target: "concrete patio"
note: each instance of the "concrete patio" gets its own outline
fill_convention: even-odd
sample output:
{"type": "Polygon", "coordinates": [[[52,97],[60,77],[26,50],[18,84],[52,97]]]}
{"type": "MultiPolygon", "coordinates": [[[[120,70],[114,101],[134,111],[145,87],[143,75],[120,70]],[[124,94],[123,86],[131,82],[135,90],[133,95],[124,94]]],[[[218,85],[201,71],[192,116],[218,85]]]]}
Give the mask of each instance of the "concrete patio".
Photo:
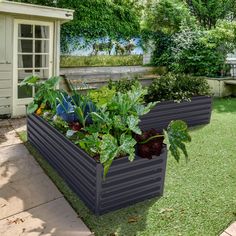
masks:
{"type": "Polygon", "coordinates": [[[16,133],[26,129],[25,123],[25,119],[11,120],[0,120],[0,236],[25,235],[53,235],[60,236],[58,235],[68,236],[72,235],[85,236],[91,235],[91,232],[77,215],[59,191],[30,154],[16,133]]]}

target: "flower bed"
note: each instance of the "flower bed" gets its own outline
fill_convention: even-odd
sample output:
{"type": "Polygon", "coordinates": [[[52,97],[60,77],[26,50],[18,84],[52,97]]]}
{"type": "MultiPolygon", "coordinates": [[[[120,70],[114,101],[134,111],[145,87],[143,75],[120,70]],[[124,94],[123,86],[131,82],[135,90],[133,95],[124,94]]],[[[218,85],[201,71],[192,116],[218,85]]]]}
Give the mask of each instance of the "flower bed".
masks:
{"type": "Polygon", "coordinates": [[[103,166],[97,162],[85,152],[69,140],[39,116],[33,115],[29,115],[27,120],[28,138],[29,142],[39,151],[62,177],[73,190],[95,214],[100,215],[110,211],[125,207],[140,201],[163,195],[167,153],[166,148],[163,148],[160,156],[149,159],[141,158],[137,156],[133,162],[129,162],[128,157],[119,158],[114,161],[104,181],[103,176],[103,166]]]}

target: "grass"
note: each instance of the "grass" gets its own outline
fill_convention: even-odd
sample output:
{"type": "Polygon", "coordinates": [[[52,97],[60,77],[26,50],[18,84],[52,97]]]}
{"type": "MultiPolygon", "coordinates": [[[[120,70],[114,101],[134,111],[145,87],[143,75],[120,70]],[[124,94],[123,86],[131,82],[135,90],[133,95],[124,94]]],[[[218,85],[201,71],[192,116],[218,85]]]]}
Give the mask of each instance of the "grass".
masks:
{"type": "MultiPolygon", "coordinates": [[[[236,220],[236,156],[235,152],[236,132],[236,99],[218,99],[214,101],[214,109],[211,124],[191,130],[192,141],[188,146],[190,160],[187,164],[184,159],[178,164],[174,161],[173,157],[169,156],[166,178],[164,197],[157,199],[157,198],[134,205],[128,208],[119,210],[100,217],[95,217],[67,186],[57,174],[37,152],[29,143],[25,143],[29,150],[63,193],[73,207],[95,235],[102,236],[106,235],[111,236],[182,236],[214,236],[218,235],[232,222],[236,220]]],[[[20,133],[21,137],[26,141],[25,133],[20,133]]]]}
{"type": "Polygon", "coordinates": [[[106,55],[99,55],[95,56],[61,56],[61,65],[59,66],[66,68],[74,67],[93,66],[133,66],[142,65],[143,59],[142,55],[126,55],[122,56],[110,55],[112,56],[106,55]]]}

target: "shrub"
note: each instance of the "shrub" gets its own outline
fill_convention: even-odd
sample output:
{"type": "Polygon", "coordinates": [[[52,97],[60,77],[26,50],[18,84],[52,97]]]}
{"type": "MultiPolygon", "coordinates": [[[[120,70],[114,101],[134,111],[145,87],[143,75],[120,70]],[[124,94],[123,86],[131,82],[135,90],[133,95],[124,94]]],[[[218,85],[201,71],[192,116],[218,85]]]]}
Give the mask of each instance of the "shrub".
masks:
{"type": "Polygon", "coordinates": [[[158,101],[175,100],[173,101],[189,100],[192,96],[199,95],[209,95],[210,93],[210,89],[208,84],[206,80],[202,78],[194,77],[188,75],[180,74],[176,74],[168,73],[168,74],[159,78],[154,80],[150,86],[149,86],[147,95],[145,97],[145,101],[148,102],[154,101],[158,101]]]}
{"type": "Polygon", "coordinates": [[[139,86],[140,84],[140,83],[137,78],[135,79],[130,80],[126,79],[122,79],[117,81],[114,81],[110,80],[108,84],[108,88],[110,89],[114,89],[117,92],[125,93],[131,90],[132,88],[132,86],[139,86]]]}

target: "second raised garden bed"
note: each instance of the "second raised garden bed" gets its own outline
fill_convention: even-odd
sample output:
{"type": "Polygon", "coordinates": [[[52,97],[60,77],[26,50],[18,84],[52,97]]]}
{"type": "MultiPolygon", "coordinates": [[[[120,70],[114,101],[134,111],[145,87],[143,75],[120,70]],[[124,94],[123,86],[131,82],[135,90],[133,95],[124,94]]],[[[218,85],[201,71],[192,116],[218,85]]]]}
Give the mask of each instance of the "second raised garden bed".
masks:
{"type": "Polygon", "coordinates": [[[190,127],[193,126],[201,125],[210,123],[212,108],[212,96],[195,96],[189,101],[183,101],[178,103],[173,101],[166,101],[158,103],[148,114],[144,115],[141,119],[140,128],[143,130],[148,130],[153,128],[159,131],[161,131],[167,127],[169,123],[173,120],[182,120],[186,122],[190,127]]]}
{"type": "Polygon", "coordinates": [[[97,162],[48,123],[40,117],[36,115],[29,115],[27,120],[28,138],[29,142],[33,145],[61,176],[75,193],[80,197],[90,210],[92,210],[95,214],[100,215],[110,211],[125,207],[144,200],[162,195],[163,193],[166,168],[167,150],[163,148],[161,155],[150,160],[138,157],[137,156],[133,162],[129,162],[127,157],[116,159],[113,163],[107,175],[105,180],[103,180],[103,168],[101,164],[97,162]]]}

